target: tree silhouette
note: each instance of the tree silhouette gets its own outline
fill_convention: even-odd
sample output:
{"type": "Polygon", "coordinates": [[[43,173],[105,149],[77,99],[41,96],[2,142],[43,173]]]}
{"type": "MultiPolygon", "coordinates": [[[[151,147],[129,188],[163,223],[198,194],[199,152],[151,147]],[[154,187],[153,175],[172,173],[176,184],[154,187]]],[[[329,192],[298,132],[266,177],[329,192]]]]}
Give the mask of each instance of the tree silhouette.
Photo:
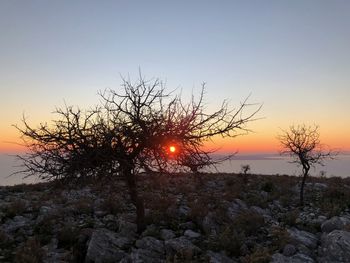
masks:
{"type": "Polygon", "coordinates": [[[317,164],[324,165],[324,159],[331,158],[336,154],[329,150],[324,149],[324,147],[321,143],[319,137],[320,137],[319,128],[318,126],[307,126],[304,124],[297,126],[292,126],[286,131],[284,130],[278,137],[282,147],[281,155],[288,155],[293,157],[293,163],[296,163],[302,167],[302,180],[300,190],[300,205],[302,206],[304,203],[304,189],[306,180],[309,174],[310,168],[316,166],[317,164]]]}
{"type": "Polygon", "coordinates": [[[228,104],[225,100],[216,112],[206,113],[203,103],[204,91],[204,85],[197,101],[192,97],[189,103],[184,103],[180,96],[175,96],[165,91],[165,87],[159,79],[147,81],[141,76],[134,84],[128,79],[123,79],[122,88],[120,92],[110,89],[98,93],[101,99],[100,105],[90,110],[84,112],[77,108],[69,106],[56,109],[57,118],[49,125],[45,123],[36,128],[31,128],[27,121],[23,118],[24,127],[15,126],[21,132],[23,140],[29,151],[23,156],[18,156],[23,162],[24,169],[19,172],[24,172],[28,176],[35,175],[42,179],[67,181],[108,177],[125,180],[128,188],[131,200],[136,207],[138,231],[144,230],[144,203],[137,190],[137,177],[140,171],[172,172],[177,171],[192,171],[197,172],[200,168],[210,165],[214,165],[218,161],[212,159],[211,152],[203,148],[205,142],[218,135],[225,137],[233,137],[250,131],[245,126],[252,120],[261,107],[256,106],[246,114],[246,110],[250,105],[246,99],[237,109],[230,109],[228,104]]]}

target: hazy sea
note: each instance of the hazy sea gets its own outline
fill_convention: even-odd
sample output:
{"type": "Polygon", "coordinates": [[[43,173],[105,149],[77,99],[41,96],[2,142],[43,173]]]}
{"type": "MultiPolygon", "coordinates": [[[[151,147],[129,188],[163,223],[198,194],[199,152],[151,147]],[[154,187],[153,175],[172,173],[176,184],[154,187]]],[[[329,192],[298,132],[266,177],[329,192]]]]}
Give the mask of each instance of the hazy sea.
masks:
{"type": "MultiPolygon", "coordinates": [[[[289,158],[280,156],[276,154],[248,154],[250,155],[237,154],[232,160],[223,162],[223,163],[217,166],[218,172],[233,173],[238,173],[241,169],[241,165],[250,165],[251,169],[250,173],[263,174],[275,174],[300,175],[300,169],[295,164],[291,164],[289,158]]],[[[32,183],[39,182],[39,180],[35,178],[23,178],[23,175],[19,174],[8,176],[12,173],[21,169],[15,166],[20,164],[14,157],[6,154],[0,154],[0,185],[11,185],[23,183],[32,183]]],[[[324,171],[327,177],[333,176],[348,177],[350,176],[350,154],[344,154],[336,156],[337,159],[326,161],[324,166],[318,166],[314,169],[310,170],[311,175],[315,176],[319,175],[321,171],[324,171]]],[[[211,171],[215,172],[212,168],[211,171]]]]}

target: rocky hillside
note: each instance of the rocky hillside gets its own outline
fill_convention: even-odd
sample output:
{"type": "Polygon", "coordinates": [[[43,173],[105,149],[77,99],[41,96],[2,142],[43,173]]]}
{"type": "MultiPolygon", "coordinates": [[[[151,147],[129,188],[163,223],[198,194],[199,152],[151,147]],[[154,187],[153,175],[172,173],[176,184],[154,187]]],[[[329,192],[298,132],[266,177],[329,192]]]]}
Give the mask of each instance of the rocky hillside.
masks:
{"type": "Polygon", "coordinates": [[[199,177],[184,174],[182,175],[165,175],[141,176],[139,183],[141,193],[145,201],[148,228],[141,234],[136,233],[134,206],[130,203],[126,189],[122,182],[105,181],[97,183],[86,183],[82,186],[49,184],[23,185],[0,188],[0,262],[350,262],[350,180],[337,178],[311,178],[306,187],[306,205],[302,208],[298,208],[298,184],[299,178],[286,176],[217,174],[206,174],[199,177]]]}

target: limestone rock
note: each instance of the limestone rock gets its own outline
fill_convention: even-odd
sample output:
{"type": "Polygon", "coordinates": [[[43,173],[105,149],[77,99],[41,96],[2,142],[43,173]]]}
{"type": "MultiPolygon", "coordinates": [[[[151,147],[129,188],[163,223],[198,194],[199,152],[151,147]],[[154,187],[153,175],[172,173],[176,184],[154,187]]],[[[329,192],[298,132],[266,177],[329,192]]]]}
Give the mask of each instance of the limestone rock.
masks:
{"type": "Polygon", "coordinates": [[[14,232],[28,225],[30,220],[28,218],[21,216],[15,216],[14,218],[6,221],[3,225],[2,227],[7,233],[14,232]]]}
{"type": "Polygon", "coordinates": [[[344,229],[347,225],[350,226],[350,219],[343,217],[335,216],[331,218],[322,223],[321,228],[322,232],[330,233],[331,232],[334,230],[344,230],[344,229]]]}
{"type": "Polygon", "coordinates": [[[322,236],[321,241],[321,245],[319,249],[319,256],[320,254],[319,262],[350,262],[350,232],[339,230],[335,230],[330,233],[322,236]]]}
{"type": "Polygon", "coordinates": [[[92,234],[91,239],[88,246],[86,257],[86,262],[88,263],[93,262],[97,263],[112,262],[116,262],[120,260],[126,256],[126,253],[121,249],[131,245],[130,242],[126,237],[119,237],[116,233],[106,229],[96,229],[92,234]]]}
{"type": "Polygon", "coordinates": [[[195,232],[191,230],[187,230],[184,232],[184,236],[185,236],[192,239],[192,238],[195,239],[200,237],[202,235],[199,233],[195,232]]]}
{"type": "Polygon", "coordinates": [[[248,208],[245,202],[239,199],[236,199],[230,203],[228,207],[227,212],[228,217],[232,220],[236,218],[235,217],[243,211],[247,210],[248,208]]]}
{"type": "Polygon", "coordinates": [[[146,236],[141,239],[137,240],[135,245],[138,248],[144,249],[149,251],[153,251],[161,255],[162,255],[165,253],[165,249],[164,242],[159,240],[155,238],[150,236],[146,236]]]}
{"type": "Polygon", "coordinates": [[[175,255],[179,255],[184,259],[189,260],[193,258],[193,257],[201,252],[201,249],[196,246],[189,240],[186,237],[182,236],[181,237],[172,239],[165,241],[165,246],[167,258],[174,258],[175,255]]]}
{"type": "Polygon", "coordinates": [[[204,232],[208,235],[217,235],[217,234],[219,231],[219,226],[215,219],[216,217],[214,213],[210,212],[203,218],[203,219],[201,223],[203,225],[201,225],[204,232]]]}
{"type": "Polygon", "coordinates": [[[166,262],[164,258],[164,256],[161,256],[153,251],[152,251],[145,249],[133,249],[130,255],[130,261],[126,261],[126,262],[141,263],[164,263],[166,262]]]}
{"type": "Polygon", "coordinates": [[[166,229],[162,229],[160,232],[160,236],[163,240],[167,240],[172,239],[176,236],[174,232],[172,230],[166,229]]]}
{"type": "Polygon", "coordinates": [[[206,257],[207,261],[205,262],[214,263],[234,263],[237,262],[225,255],[226,254],[221,253],[217,253],[210,250],[206,253],[206,257]]]}
{"type": "Polygon", "coordinates": [[[297,242],[299,242],[304,245],[308,248],[310,249],[314,249],[317,247],[318,239],[315,235],[309,232],[301,230],[299,230],[296,228],[290,228],[292,229],[288,229],[288,231],[292,239],[293,239],[297,242]]]}
{"type": "Polygon", "coordinates": [[[296,253],[296,249],[294,245],[290,244],[287,244],[283,249],[283,255],[288,257],[294,255],[296,253]]]}
{"type": "Polygon", "coordinates": [[[300,253],[296,254],[291,257],[287,257],[279,253],[275,253],[273,256],[272,254],[271,263],[314,263],[315,261],[310,257],[306,255],[300,253]]]}

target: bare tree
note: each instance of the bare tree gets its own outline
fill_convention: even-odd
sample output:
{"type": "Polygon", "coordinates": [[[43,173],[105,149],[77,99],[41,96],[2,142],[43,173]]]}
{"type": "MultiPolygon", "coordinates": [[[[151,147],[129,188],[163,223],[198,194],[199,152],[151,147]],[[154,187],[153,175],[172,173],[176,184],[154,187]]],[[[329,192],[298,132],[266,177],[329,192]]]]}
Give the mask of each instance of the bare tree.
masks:
{"type": "Polygon", "coordinates": [[[123,79],[122,90],[118,92],[111,89],[100,92],[101,105],[83,113],[79,108],[69,107],[55,110],[59,118],[50,125],[42,124],[37,128],[31,128],[23,118],[24,128],[17,127],[29,151],[25,156],[18,156],[24,163],[24,171],[28,176],[37,175],[43,179],[78,180],[76,179],[109,177],[120,178],[126,181],[128,187],[131,200],[136,207],[138,231],[144,229],[144,203],[137,190],[137,177],[140,171],[156,171],[160,172],[192,170],[196,172],[202,167],[215,164],[218,160],[213,160],[210,152],[203,148],[205,142],[218,135],[225,137],[234,137],[242,133],[250,132],[245,125],[253,120],[261,106],[256,106],[246,114],[246,110],[250,105],[246,99],[237,109],[230,109],[228,104],[224,101],[219,109],[211,113],[206,113],[203,103],[204,91],[204,85],[197,101],[192,97],[190,102],[184,103],[180,97],[166,92],[161,80],[147,81],[141,77],[134,84],[128,79],[123,79]]]}
{"type": "Polygon", "coordinates": [[[305,124],[297,126],[291,126],[288,131],[284,130],[278,137],[282,147],[281,155],[288,155],[293,157],[293,163],[296,163],[302,167],[302,180],[300,190],[300,205],[304,205],[304,192],[305,182],[309,174],[310,168],[316,166],[317,164],[324,165],[324,159],[331,158],[336,154],[330,150],[326,150],[320,141],[320,135],[318,126],[307,126],[305,124]]]}
{"type": "Polygon", "coordinates": [[[244,165],[241,165],[241,171],[240,176],[242,177],[244,185],[247,185],[248,181],[248,176],[251,169],[250,165],[248,164],[244,165]]]}

